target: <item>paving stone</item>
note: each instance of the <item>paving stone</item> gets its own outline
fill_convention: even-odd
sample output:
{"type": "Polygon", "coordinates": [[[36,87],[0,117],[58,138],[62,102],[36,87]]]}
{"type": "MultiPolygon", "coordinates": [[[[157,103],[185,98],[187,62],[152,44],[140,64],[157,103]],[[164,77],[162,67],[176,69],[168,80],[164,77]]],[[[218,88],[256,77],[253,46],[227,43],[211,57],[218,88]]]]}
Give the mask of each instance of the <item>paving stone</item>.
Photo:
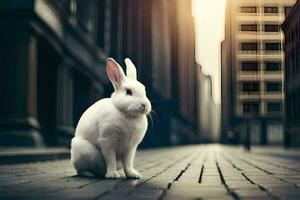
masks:
{"type": "Polygon", "coordinates": [[[149,188],[147,189],[136,189],[131,192],[129,196],[130,199],[135,198],[139,198],[137,197],[142,198],[153,199],[157,199],[162,195],[163,191],[162,189],[153,189],[155,188],[149,189],[149,188]]]}
{"type": "Polygon", "coordinates": [[[125,197],[121,195],[115,194],[109,194],[111,195],[107,195],[99,198],[99,199],[104,200],[126,200],[130,198],[126,197],[125,197]]]}
{"type": "Polygon", "coordinates": [[[236,190],[241,189],[258,189],[258,186],[250,183],[241,183],[243,184],[232,185],[228,185],[229,188],[232,189],[236,190]]]}
{"type": "Polygon", "coordinates": [[[20,200],[27,199],[56,199],[94,200],[103,199],[139,199],[143,200],[166,199],[179,200],[188,199],[238,199],[242,200],[263,199],[300,199],[300,175],[299,164],[297,160],[279,159],[269,155],[262,154],[248,153],[237,147],[214,145],[194,145],[179,147],[143,150],[138,151],[135,163],[136,168],[140,171],[143,177],[139,179],[119,179],[109,180],[74,176],[74,171],[71,166],[69,160],[51,161],[32,163],[8,165],[0,165],[0,199],[16,199],[20,200]]]}
{"type": "Polygon", "coordinates": [[[249,197],[258,197],[262,198],[263,197],[267,197],[269,196],[267,192],[260,190],[258,188],[256,189],[246,189],[234,190],[234,191],[240,198],[249,197]]]}

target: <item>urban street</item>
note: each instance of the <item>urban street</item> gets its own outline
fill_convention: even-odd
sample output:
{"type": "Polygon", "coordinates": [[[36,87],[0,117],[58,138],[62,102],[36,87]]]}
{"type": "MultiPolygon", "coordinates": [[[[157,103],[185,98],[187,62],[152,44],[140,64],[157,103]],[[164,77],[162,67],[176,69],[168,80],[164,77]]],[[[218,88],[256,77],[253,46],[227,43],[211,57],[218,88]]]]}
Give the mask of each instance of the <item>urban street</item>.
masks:
{"type": "Polygon", "coordinates": [[[1,181],[0,198],[5,200],[16,199],[95,199],[167,199],[171,200],[180,199],[265,199],[300,199],[300,150],[284,150],[272,147],[254,147],[250,153],[239,147],[216,145],[190,145],[188,146],[142,150],[137,153],[136,167],[142,175],[142,179],[104,179],[76,176],[69,159],[21,164],[0,165],[0,177],[1,181]]]}
{"type": "Polygon", "coordinates": [[[124,200],[128,199],[143,200],[183,200],[187,199],[208,200],[300,200],[300,0],[0,0],[0,200],[96,200],[101,199],[124,200]]]}

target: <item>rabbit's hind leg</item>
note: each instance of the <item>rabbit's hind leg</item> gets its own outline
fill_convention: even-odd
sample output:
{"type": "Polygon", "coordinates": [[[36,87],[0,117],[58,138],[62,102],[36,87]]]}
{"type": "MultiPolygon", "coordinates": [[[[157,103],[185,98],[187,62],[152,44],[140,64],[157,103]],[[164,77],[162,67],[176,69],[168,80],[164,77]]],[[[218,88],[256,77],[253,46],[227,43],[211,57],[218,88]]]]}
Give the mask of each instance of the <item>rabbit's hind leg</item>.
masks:
{"type": "Polygon", "coordinates": [[[79,137],[76,137],[72,139],[71,148],[71,162],[73,165],[78,175],[84,175],[91,174],[91,173],[96,176],[100,176],[102,177],[104,176],[106,171],[104,159],[103,158],[100,151],[92,144],[88,141],[84,139],[79,137]]]}

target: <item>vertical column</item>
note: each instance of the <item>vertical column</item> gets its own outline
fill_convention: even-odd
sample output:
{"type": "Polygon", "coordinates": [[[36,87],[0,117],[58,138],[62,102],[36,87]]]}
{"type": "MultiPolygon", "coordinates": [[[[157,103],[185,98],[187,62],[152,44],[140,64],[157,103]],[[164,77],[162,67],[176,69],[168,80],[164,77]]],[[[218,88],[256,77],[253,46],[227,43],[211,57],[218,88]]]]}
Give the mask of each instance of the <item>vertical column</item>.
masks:
{"type": "Polygon", "coordinates": [[[0,52],[1,56],[0,65],[0,88],[1,92],[0,115],[0,145],[36,146],[44,145],[41,135],[39,133],[39,125],[37,121],[37,103],[36,99],[37,81],[37,43],[36,39],[27,28],[26,24],[20,23],[18,27],[10,27],[1,33],[0,41],[1,40],[0,52]]]}
{"type": "Polygon", "coordinates": [[[111,36],[111,5],[111,1],[107,1],[107,0],[105,2],[105,15],[104,20],[105,18],[104,31],[104,47],[105,53],[109,55],[111,50],[111,44],[110,46],[111,36]]]}
{"type": "Polygon", "coordinates": [[[117,58],[118,60],[122,60],[123,58],[122,59],[122,54],[123,32],[123,3],[124,5],[123,1],[118,1],[118,25],[117,42],[117,46],[116,50],[117,58]]]}
{"type": "Polygon", "coordinates": [[[67,58],[68,59],[64,59],[58,68],[57,77],[57,111],[56,122],[57,126],[56,130],[58,137],[58,142],[61,143],[69,142],[71,137],[73,137],[74,133],[73,116],[73,78],[72,65],[73,65],[71,60],[67,58]]]}

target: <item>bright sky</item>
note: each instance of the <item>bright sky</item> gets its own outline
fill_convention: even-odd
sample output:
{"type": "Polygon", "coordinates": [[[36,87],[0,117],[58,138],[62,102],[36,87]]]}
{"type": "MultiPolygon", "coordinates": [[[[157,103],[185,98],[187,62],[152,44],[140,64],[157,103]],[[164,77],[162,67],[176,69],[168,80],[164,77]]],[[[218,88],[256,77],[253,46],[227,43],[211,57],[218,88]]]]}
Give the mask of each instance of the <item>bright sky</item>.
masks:
{"type": "Polygon", "coordinates": [[[193,14],[195,18],[196,44],[196,60],[201,66],[204,74],[211,75],[213,83],[213,99],[218,105],[221,101],[221,42],[224,38],[225,11],[226,0],[193,0],[193,14]]]}

